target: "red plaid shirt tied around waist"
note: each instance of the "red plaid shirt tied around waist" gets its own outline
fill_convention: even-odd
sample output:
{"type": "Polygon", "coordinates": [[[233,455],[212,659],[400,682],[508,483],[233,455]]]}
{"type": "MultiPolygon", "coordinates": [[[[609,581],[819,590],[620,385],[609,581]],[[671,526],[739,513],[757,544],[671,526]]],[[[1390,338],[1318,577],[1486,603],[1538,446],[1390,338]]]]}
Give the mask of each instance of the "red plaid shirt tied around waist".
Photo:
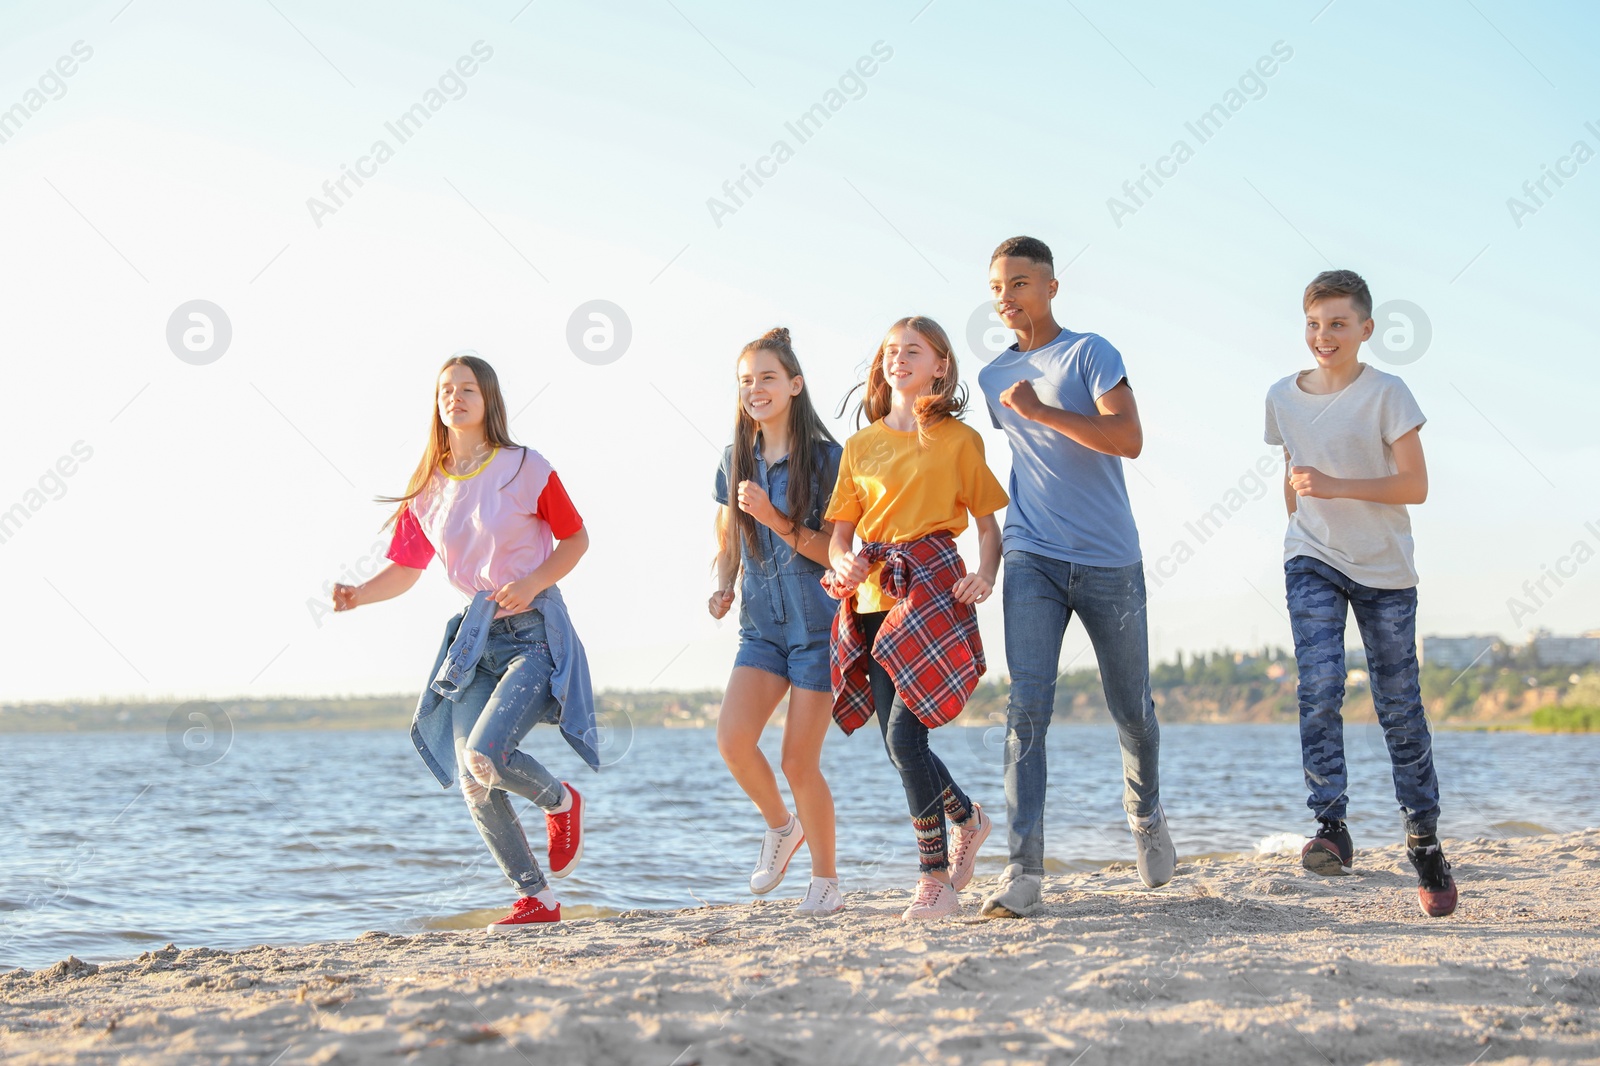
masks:
{"type": "Polygon", "coordinates": [[[881,625],[874,650],[867,643],[855,608],[855,592],[837,586],[830,570],[821,579],[827,593],[841,602],[832,624],[831,669],[834,720],[849,734],[871,719],[875,709],[868,673],[869,659],[873,657],[885,667],[903,701],[929,729],[948,723],[960,713],[987,667],[973,605],[956,602],[951,589],[967,573],[952,536],[943,531],[904,544],[866,543],[857,555],[869,564],[883,562],[880,580],[883,590],[896,600],[881,625]]]}

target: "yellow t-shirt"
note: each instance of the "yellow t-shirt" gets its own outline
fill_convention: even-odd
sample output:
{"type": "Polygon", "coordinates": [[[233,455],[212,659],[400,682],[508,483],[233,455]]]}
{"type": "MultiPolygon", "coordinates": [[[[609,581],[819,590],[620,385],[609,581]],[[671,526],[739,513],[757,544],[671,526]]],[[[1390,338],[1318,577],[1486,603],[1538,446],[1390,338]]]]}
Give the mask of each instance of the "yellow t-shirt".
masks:
{"type": "MultiPolygon", "coordinates": [[[[954,417],[945,417],[930,432],[925,450],[917,432],[892,430],[880,420],[852,435],[844,444],[836,483],[825,520],[854,522],[856,534],[864,542],[905,543],[942,530],[958,536],[968,525],[968,514],[979,518],[996,512],[1009,502],[1007,493],[986,464],[983,441],[979,433],[954,417]]],[[[873,567],[857,592],[857,610],[863,613],[887,610],[895,601],[879,587],[880,563],[873,567]]]]}

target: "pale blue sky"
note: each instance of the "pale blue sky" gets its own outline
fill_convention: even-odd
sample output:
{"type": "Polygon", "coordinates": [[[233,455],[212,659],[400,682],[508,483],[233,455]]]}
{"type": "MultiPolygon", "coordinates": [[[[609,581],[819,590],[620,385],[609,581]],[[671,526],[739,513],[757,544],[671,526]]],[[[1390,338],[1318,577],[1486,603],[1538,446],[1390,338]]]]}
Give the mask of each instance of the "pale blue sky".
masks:
{"type": "MultiPolygon", "coordinates": [[[[1299,300],[1305,281],[1330,264],[1362,271],[1379,301],[1410,300],[1432,321],[1432,345],[1400,372],[1426,412],[1432,498],[1414,511],[1423,633],[1574,631],[1600,626],[1600,561],[1584,562],[1515,626],[1506,601],[1581,542],[1600,550],[1592,332],[1600,161],[1588,160],[1518,226],[1506,201],[1582,142],[1600,152],[1592,5],[1306,3],[965,5],[943,1],[774,8],[691,0],[627,3],[304,4],[303,0],[8,5],[0,10],[0,108],[23,104],[0,146],[7,224],[3,343],[15,431],[0,474],[0,509],[45,500],[0,545],[10,699],[394,692],[417,688],[456,596],[435,570],[406,598],[331,619],[307,606],[375,544],[378,493],[400,490],[421,449],[436,367],[453,349],[475,347],[501,371],[518,436],[556,464],[591,527],[593,550],[564,586],[602,687],[720,686],[732,664],[736,626],[708,618],[712,472],[731,427],[733,361],[742,342],[786,324],[829,417],[890,321],[930,313],[960,339],[985,297],[988,253],[1004,237],[1027,232],[1051,243],[1061,271],[1060,321],[1107,336],[1125,354],[1148,441],[1127,477],[1150,566],[1187,539],[1196,556],[1150,585],[1155,652],[1289,642],[1281,591],[1282,504],[1275,486],[1200,546],[1186,528],[1260,460],[1263,394],[1274,380],[1306,365],[1299,300]],[[173,309],[194,298],[215,302],[232,322],[231,347],[208,366],[180,362],[165,340],[173,309]],[[594,298],[622,306],[633,326],[630,348],[606,366],[578,360],[564,338],[573,309],[594,298]],[[492,54],[404,145],[385,130],[480,41],[492,54]],[[785,129],[878,44],[891,55],[803,145],[785,129]],[[1106,202],[1182,138],[1194,155],[1119,227],[1106,202]],[[395,153],[319,227],[306,203],[382,137],[395,153]],[[1205,144],[1186,129],[1277,46],[1291,53],[1205,144]],[[706,202],[784,138],[794,154],[719,226],[706,202]],[[93,452],[50,495],[27,495],[79,440],[93,452]],[[45,74],[80,41],[93,53],[59,84],[45,74]]],[[[999,602],[980,613],[992,666],[1004,672],[999,602]]],[[[1008,448],[979,408],[972,416],[1003,479],[1008,448]]],[[[1092,662],[1075,626],[1063,662],[1092,662]]]]}

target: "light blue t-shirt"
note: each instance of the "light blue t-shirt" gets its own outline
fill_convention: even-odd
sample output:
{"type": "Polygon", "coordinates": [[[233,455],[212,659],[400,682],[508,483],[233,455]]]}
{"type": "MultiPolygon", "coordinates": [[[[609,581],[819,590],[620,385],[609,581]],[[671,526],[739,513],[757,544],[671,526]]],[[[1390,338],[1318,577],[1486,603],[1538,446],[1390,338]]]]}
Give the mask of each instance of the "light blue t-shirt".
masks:
{"type": "Polygon", "coordinates": [[[1000,395],[1012,385],[1027,378],[1044,404],[1085,415],[1098,415],[1096,400],[1124,380],[1126,373],[1121,354],[1100,335],[1063,330],[1054,341],[1029,353],[1010,347],[979,372],[978,380],[996,427],[1004,430],[1012,449],[1010,496],[1003,533],[1004,550],[1018,549],[1052,558],[1089,566],[1122,567],[1141,561],[1141,553],[1120,458],[1085,447],[1055,429],[1025,419],[999,402],[1000,395]]]}

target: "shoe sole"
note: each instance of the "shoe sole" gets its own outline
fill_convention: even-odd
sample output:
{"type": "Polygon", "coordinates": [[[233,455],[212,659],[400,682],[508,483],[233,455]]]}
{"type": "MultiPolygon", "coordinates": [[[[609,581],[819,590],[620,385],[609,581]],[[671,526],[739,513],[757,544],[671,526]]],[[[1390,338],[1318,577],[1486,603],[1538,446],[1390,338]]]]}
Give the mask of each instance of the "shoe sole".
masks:
{"type": "Polygon", "coordinates": [[[1419,887],[1418,894],[1419,906],[1425,917],[1433,918],[1446,917],[1454,913],[1458,902],[1458,894],[1453,884],[1447,891],[1434,893],[1438,898],[1430,902],[1426,890],[1419,887]]]}
{"type": "Polygon", "coordinates": [[[838,914],[846,908],[842,903],[839,907],[829,910],[802,910],[797,908],[796,915],[799,917],[811,919],[831,917],[838,914]]]}
{"type": "Polygon", "coordinates": [[[1161,880],[1147,880],[1141,874],[1141,882],[1146,889],[1154,890],[1163,887],[1171,882],[1172,876],[1166,878],[1161,880]]]}
{"type": "Polygon", "coordinates": [[[1340,856],[1329,846],[1309,846],[1302,852],[1302,864],[1304,868],[1321,876],[1340,876],[1352,874],[1352,867],[1344,864],[1340,856]]]}
{"type": "Polygon", "coordinates": [[[964,876],[958,885],[954,876],[952,876],[951,885],[957,892],[964,890],[970,883],[974,873],[977,851],[987,839],[993,827],[993,821],[985,816],[985,823],[980,827],[979,834],[971,846],[971,853],[973,857],[973,862],[966,870],[964,876]]]}
{"type": "Polygon", "coordinates": [[[551,921],[519,923],[514,925],[507,925],[491,924],[486,927],[486,932],[490,935],[515,935],[526,930],[559,924],[560,918],[551,921]]]}
{"type": "Polygon", "coordinates": [[[782,864],[778,871],[776,879],[772,884],[763,889],[757,889],[751,884],[751,892],[756,895],[763,896],[770,893],[780,885],[786,876],[787,869],[794,856],[805,841],[805,835],[802,830],[801,836],[782,864]]]}

